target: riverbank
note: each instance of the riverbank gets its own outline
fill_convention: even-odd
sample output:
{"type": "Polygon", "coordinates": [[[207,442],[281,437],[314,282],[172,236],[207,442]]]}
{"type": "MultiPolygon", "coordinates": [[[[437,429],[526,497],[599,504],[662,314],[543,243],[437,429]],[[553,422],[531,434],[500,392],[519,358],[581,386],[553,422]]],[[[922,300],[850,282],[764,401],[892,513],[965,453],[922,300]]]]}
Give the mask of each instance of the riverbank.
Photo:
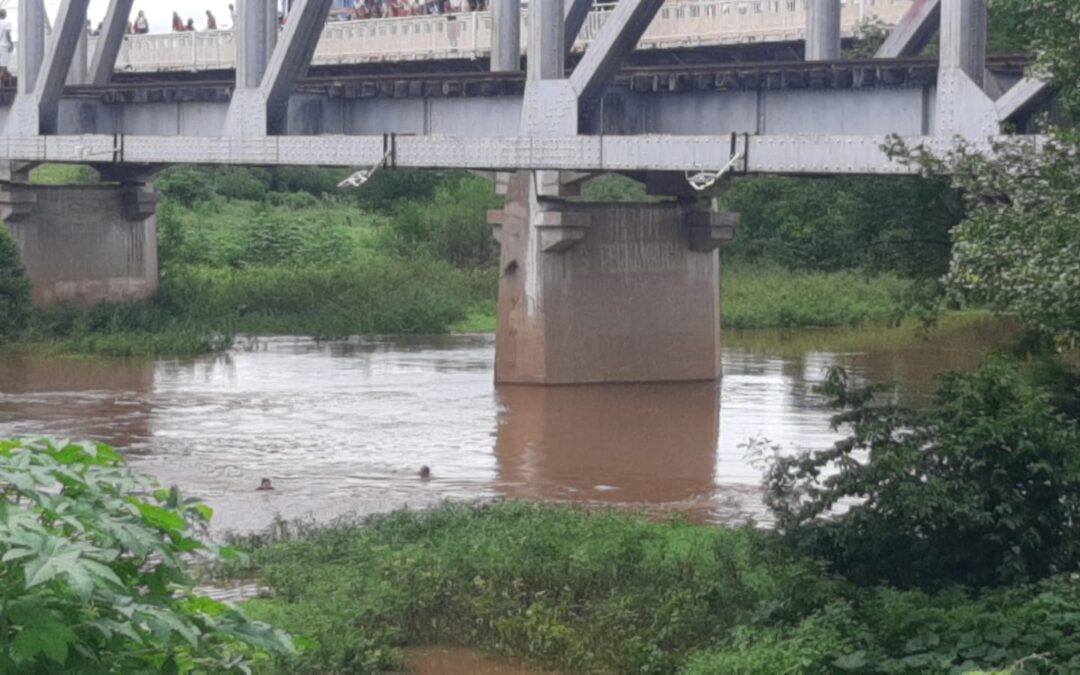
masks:
{"type": "Polygon", "coordinates": [[[306,533],[302,539],[256,548],[251,559],[258,577],[275,589],[274,597],[245,602],[245,612],[293,632],[310,646],[299,659],[278,663],[282,672],[379,672],[400,667],[400,648],[412,645],[459,645],[527,659],[540,666],[571,672],[699,673],[820,672],[920,672],[995,670],[1039,653],[1038,666],[1074,664],[1080,641],[1069,616],[1080,609],[1080,587],[1068,577],[981,593],[953,590],[930,593],[854,585],[823,574],[815,562],[787,553],[773,533],[746,528],[731,529],[693,525],[678,518],[661,522],[611,512],[515,503],[478,506],[445,506],[428,512],[404,512],[374,519],[363,525],[341,525],[306,533]]]}
{"type": "MultiPolygon", "coordinates": [[[[236,334],[305,335],[321,338],[338,338],[362,334],[492,333],[496,328],[495,305],[496,272],[492,269],[464,270],[437,261],[376,258],[363,264],[332,266],[217,268],[198,266],[174,267],[164,273],[159,297],[152,302],[90,309],[61,309],[37,313],[16,347],[58,354],[125,356],[153,356],[197,354],[228,348],[236,334]]],[[[896,299],[909,285],[905,280],[883,275],[870,277],[852,273],[794,273],[779,269],[739,267],[725,273],[723,297],[724,327],[733,329],[830,327],[884,324],[902,315],[896,299]]]]}
{"type": "MultiPolygon", "coordinates": [[[[164,196],[159,211],[161,289],[154,300],[131,305],[35,312],[22,333],[3,337],[25,349],[72,355],[151,356],[199,354],[226,348],[237,334],[305,335],[328,339],[363,334],[435,334],[449,332],[491,332],[496,329],[497,254],[485,213],[499,203],[490,183],[464,173],[385,172],[356,193],[336,190],[339,173],[324,171],[175,168],[164,173],[156,183],[164,196]]],[[[725,328],[790,328],[852,326],[887,323],[902,314],[899,302],[913,283],[876,258],[830,259],[811,265],[822,253],[794,255],[809,244],[766,228],[774,218],[751,214],[745,242],[732,246],[723,273],[723,319],[725,328]]],[[[33,173],[35,182],[58,184],[94,182],[97,174],[84,167],[43,166],[33,173]]],[[[610,177],[589,184],[590,199],[646,198],[635,183],[610,177]]],[[[853,241],[826,247],[830,251],[848,248],[892,249],[853,241]]],[[[752,212],[751,198],[739,207],[752,212]]]]}
{"type": "MultiPolygon", "coordinates": [[[[899,300],[911,286],[910,281],[892,275],[851,272],[826,272],[792,271],[777,266],[740,263],[725,266],[722,282],[722,319],[724,327],[733,329],[822,328],[882,324],[902,318],[906,314],[899,300]]],[[[494,302],[471,307],[465,319],[449,327],[454,332],[494,332],[497,326],[494,302]]]]}

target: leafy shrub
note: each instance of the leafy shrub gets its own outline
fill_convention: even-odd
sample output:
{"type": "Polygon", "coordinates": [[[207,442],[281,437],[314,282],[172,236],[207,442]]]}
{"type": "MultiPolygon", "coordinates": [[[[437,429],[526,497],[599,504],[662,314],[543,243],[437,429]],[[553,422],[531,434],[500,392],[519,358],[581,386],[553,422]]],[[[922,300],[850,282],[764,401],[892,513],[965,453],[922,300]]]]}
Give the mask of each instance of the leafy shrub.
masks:
{"type": "Polygon", "coordinates": [[[942,181],[907,178],[799,178],[768,176],[736,179],[722,198],[724,208],[742,214],[736,238],[725,250],[725,259],[782,267],[787,269],[824,271],[857,270],[894,273],[915,278],[938,278],[947,270],[951,248],[949,232],[964,214],[960,195],[942,181]]]}
{"type": "Polygon", "coordinates": [[[201,202],[210,200],[215,194],[212,176],[207,170],[190,167],[173,167],[163,172],[154,183],[165,198],[173,200],[186,207],[190,208],[201,202]]]}
{"type": "Polygon", "coordinates": [[[332,526],[303,540],[284,543],[252,553],[262,577],[278,591],[274,599],[250,602],[249,612],[316,639],[320,647],[292,666],[292,672],[389,671],[390,646],[404,644],[464,644],[504,651],[554,665],[571,672],[675,673],[693,650],[718,642],[735,626],[771,606],[778,617],[816,599],[831,584],[814,580],[812,568],[774,558],[766,544],[767,533],[698,527],[680,520],[660,524],[618,514],[595,514],[573,509],[513,503],[495,506],[447,506],[427,513],[400,513],[375,519],[366,526],[332,526]]]}
{"type": "Polygon", "coordinates": [[[236,269],[187,268],[175,270],[162,283],[160,305],[169,316],[197,325],[210,325],[225,333],[237,332],[345,336],[364,333],[440,333],[465,316],[474,299],[469,296],[475,286],[472,275],[433,261],[401,261],[390,259],[373,259],[362,264],[337,266],[259,267],[236,269]]]}
{"type": "Polygon", "coordinates": [[[389,227],[402,255],[415,254],[417,249],[454,265],[474,267],[492,264],[495,258],[496,248],[487,218],[487,211],[498,204],[493,188],[486,180],[464,175],[459,181],[439,187],[431,202],[408,202],[401,205],[389,222],[389,227]]]}
{"type": "Polygon", "coordinates": [[[348,175],[348,171],[337,169],[332,170],[306,167],[280,167],[272,170],[271,186],[274,191],[281,193],[305,193],[317,198],[327,194],[335,194],[339,192],[337,185],[348,175]]]}
{"type": "Polygon", "coordinates": [[[310,209],[315,209],[319,207],[319,202],[318,198],[306,192],[285,193],[273,192],[268,195],[268,201],[275,206],[279,206],[296,211],[300,211],[310,209]]]}
{"type": "Polygon", "coordinates": [[[100,174],[90,166],[81,165],[46,164],[32,170],[30,177],[31,183],[41,185],[88,185],[100,182],[100,174]]]}
{"type": "Polygon", "coordinates": [[[24,274],[17,245],[8,233],[6,225],[0,222],[0,342],[10,339],[24,329],[31,314],[30,293],[30,283],[24,274]]]}
{"type": "Polygon", "coordinates": [[[197,552],[210,555],[235,556],[231,550],[217,548],[197,538],[213,514],[208,507],[182,498],[176,490],[159,490],[152,480],[125,470],[120,455],[106,445],[0,442],[0,672],[91,672],[98,673],[243,671],[252,659],[266,661],[269,652],[292,652],[290,637],[268,625],[252,622],[233,607],[193,594],[193,581],[185,570],[184,557],[197,552]]]}
{"type": "Polygon", "coordinates": [[[649,202],[658,200],[655,196],[648,195],[643,185],[629,178],[616,174],[605,174],[589,181],[584,186],[580,199],[589,202],[649,202]]]}
{"type": "Polygon", "coordinates": [[[426,202],[434,199],[437,189],[442,185],[455,182],[468,175],[461,172],[442,173],[430,171],[408,170],[378,171],[362,188],[348,192],[349,198],[363,208],[375,212],[387,214],[394,212],[401,204],[408,202],[426,202]]]}
{"type": "Polygon", "coordinates": [[[996,144],[991,154],[963,144],[939,159],[922,148],[909,148],[901,139],[893,139],[891,150],[901,161],[917,166],[928,175],[948,175],[955,187],[963,189],[969,215],[953,229],[954,252],[945,284],[951,296],[983,304],[1004,313],[1015,313],[1031,332],[1056,339],[1066,348],[1080,345],[1080,187],[1080,143],[1072,141],[1049,142],[1035,154],[1022,138],[996,144]]]}
{"type": "Polygon", "coordinates": [[[1080,589],[1074,580],[1061,576],[1030,586],[1018,586],[975,595],[955,590],[932,595],[879,588],[847,592],[792,626],[764,620],[739,627],[730,641],[696,656],[685,670],[690,675],[726,675],[730,673],[974,673],[979,672],[1044,673],[1077,672],[1080,667],[1080,634],[1074,617],[1080,608],[1080,589]]]}
{"type": "Polygon", "coordinates": [[[1029,384],[1015,366],[993,361],[975,373],[943,377],[932,409],[920,411],[873,405],[875,388],[853,389],[843,371],[832,371],[825,389],[841,412],[834,419],[835,428],[850,427],[851,435],[829,451],[777,458],[768,475],[768,502],[787,538],[799,549],[828,561],[836,571],[858,581],[932,587],[957,583],[987,585],[1027,581],[1074,570],[1080,560],[1080,453],[1080,428],[1057,412],[1046,393],[1029,384]]]}
{"type": "Polygon", "coordinates": [[[228,199],[261,202],[265,200],[270,189],[271,177],[269,172],[265,170],[240,167],[219,168],[214,174],[214,187],[217,194],[228,199]]]}

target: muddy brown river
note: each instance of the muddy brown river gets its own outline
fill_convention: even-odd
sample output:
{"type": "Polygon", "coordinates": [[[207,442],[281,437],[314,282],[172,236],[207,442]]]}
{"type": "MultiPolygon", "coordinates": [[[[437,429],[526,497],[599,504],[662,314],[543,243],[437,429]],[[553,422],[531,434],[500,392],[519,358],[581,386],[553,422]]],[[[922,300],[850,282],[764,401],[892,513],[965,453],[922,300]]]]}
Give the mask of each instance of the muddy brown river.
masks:
{"type": "Polygon", "coordinates": [[[725,333],[724,378],[718,383],[543,388],[493,385],[493,337],[487,336],[367,339],[324,343],[302,338],[254,338],[242,340],[230,352],[197,358],[148,360],[80,359],[0,354],[0,437],[46,436],[103,440],[123,450],[134,466],[207,501],[217,511],[216,527],[244,532],[264,528],[276,518],[327,520],[339,515],[372,513],[449,501],[508,497],[621,505],[652,511],[682,511],[708,522],[768,521],[759,501],[760,469],[746,456],[747,441],[763,437],[785,450],[826,447],[836,439],[828,426],[830,411],[813,389],[831,365],[841,365],[865,380],[898,382],[897,399],[915,406],[926,402],[936,373],[974,368],[986,352],[1009,339],[1009,327],[991,319],[959,321],[921,341],[908,329],[725,333]],[[255,492],[263,477],[273,480],[274,492],[255,492]],[[423,464],[432,467],[431,480],[421,480],[417,472],[423,464]]]}

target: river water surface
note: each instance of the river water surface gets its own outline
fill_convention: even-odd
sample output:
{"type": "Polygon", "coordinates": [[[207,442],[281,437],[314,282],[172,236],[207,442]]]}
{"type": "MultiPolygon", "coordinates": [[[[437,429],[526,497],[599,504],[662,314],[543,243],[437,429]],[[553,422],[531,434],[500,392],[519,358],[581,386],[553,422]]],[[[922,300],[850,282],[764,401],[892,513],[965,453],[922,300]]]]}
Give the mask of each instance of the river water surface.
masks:
{"type": "Polygon", "coordinates": [[[493,385],[494,338],[486,335],[317,342],[301,338],[246,339],[226,354],[176,360],[62,359],[0,353],[0,438],[40,436],[103,440],[123,450],[135,467],[208,502],[216,511],[216,527],[247,532],[265,527],[278,517],[326,520],[339,515],[372,513],[451,501],[508,497],[623,505],[654,511],[679,510],[708,522],[768,521],[759,501],[760,471],[746,455],[747,441],[762,437],[785,450],[826,447],[837,438],[827,425],[831,410],[813,390],[829,366],[841,365],[865,380],[898,382],[897,400],[912,405],[926,404],[936,373],[973,368],[987,351],[1009,339],[1009,327],[991,320],[969,320],[938,331],[922,341],[910,329],[725,333],[724,378],[718,383],[543,388],[493,385]],[[255,492],[262,477],[272,478],[274,492],[255,492]],[[423,464],[432,467],[432,480],[422,481],[416,473],[423,464]]]}

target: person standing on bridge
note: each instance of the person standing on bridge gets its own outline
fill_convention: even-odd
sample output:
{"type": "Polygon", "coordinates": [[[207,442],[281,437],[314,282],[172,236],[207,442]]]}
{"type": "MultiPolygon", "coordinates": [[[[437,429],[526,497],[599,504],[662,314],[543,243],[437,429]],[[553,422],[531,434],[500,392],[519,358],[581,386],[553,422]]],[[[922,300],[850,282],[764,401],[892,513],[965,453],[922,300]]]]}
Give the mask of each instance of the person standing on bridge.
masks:
{"type": "Polygon", "coordinates": [[[8,20],[6,9],[0,9],[0,70],[7,71],[11,65],[12,54],[14,50],[14,43],[12,39],[12,23],[8,20]]]}
{"type": "Polygon", "coordinates": [[[172,30],[176,33],[185,32],[185,26],[182,19],[179,14],[180,13],[174,11],[172,19],[172,30]]]}
{"type": "Polygon", "coordinates": [[[0,9],[0,47],[10,52],[15,47],[11,36],[13,27],[11,22],[7,18],[7,9],[0,9]]]}
{"type": "Polygon", "coordinates": [[[133,24],[133,33],[139,35],[149,33],[149,23],[144,11],[140,9],[133,24]]]}
{"type": "Polygon", "coordinates": [[[206,29],[208,31],[214,31],[218,30],[218,27],[216,19],[211,10],[207,10],[206,13],[207,18],[206,29]]]}

